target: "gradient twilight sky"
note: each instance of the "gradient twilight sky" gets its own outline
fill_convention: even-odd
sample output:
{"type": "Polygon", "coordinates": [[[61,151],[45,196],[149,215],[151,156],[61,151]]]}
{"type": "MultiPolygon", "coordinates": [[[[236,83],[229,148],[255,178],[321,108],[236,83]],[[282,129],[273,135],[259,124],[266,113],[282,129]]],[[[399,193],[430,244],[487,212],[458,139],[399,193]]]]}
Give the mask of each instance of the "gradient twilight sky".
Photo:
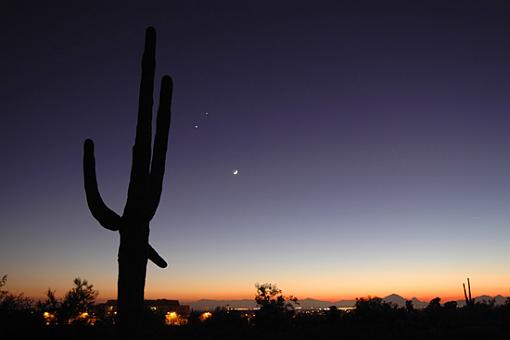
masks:
{"type": "Polygon", "coordinates": [[[252,298],[256,282],[274,282],[288,294],[327,299],[396,293],[409,297],[460,297],[464,278],[471,277],[474,294],[510,294],[510,8],[508,1],[384,1],[384,5],[366,1],[277,1],[143,1],[147,4],[117,6],[91,1],[79,7],[72,2],[4,1],[0,8],[1,73],[0,176],[0,274],[9,274],[7,289],[40,298],[49,286],[62,295],[77,275],[86,278],[100,290],[100,298],[116,297],[118,235],[99,226],[86,206],[82,180],[82,143],[87,136],[95,140],[99,186],[106,203],[121,213],[126,197],[135,127],[141,56],[146,25],[157,27],[157,78],[169,72],[175,83],[170,143],[162,201],[151,225],[151,243],[170,264],[164,271],[149,263],[146,298],[252,298]]]}

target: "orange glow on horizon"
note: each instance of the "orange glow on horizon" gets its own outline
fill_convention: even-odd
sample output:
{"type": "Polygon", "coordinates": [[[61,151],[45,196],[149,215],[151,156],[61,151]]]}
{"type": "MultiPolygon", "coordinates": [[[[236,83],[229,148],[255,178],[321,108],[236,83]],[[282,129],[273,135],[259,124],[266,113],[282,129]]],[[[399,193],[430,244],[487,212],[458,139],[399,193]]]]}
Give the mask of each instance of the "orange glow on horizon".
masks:
{"type": "MultiPolygon", "coordinates": [[[[438,289],[436,285],[433,290],[424,288],[414,290],[404,289],[399,290],[398,288],[392,289],[384,288],[363,290],[359,288],[351,292],[347,290],[344,294],[319,290],[315,292],[309,290],[287,289],[283,286],[277,285],[286,296],[292,295],[297,297],[301,300],[308,298],[327,301],[352,300],[356,298],[367,297],[383,297],[393,294],[397,294],[405,298],[410,299],[415,297],[420,300],[427,302],[436,297],[440,297],[443,301],[464,299],[462,287],[461,283],[454,287],[445,286],[445,289],[438,289]]],[[[160,299],[164,298],[190,302],[202,299],[227,300],[254,299],[255,293],[255,289],[251,290],[237,290],[233,287],[229,292],[214,292],[203,290],[198,290],[194,292],[190,292],[185,290],[175,290],[171,292],[167,292],[163,289],[151,290],[146,290],[145,295],[145,299],[160,299]]],[[[472,294],[474,297],[484,295],[494,296],[498,295],[509,296],[509,289],[504,285],[481,286],[472,284],[472,294]]],[[[99,302],[117,298],[116,290],[111,288],[109,289],[99,289],[100,293],[97,300],[99,302]]],[[[36,300],[45,299],[46,297],[42,292],[25,292],[12,289],[10,291],[14,293],[21,293],[36,300]]]]}
{"type": "MultiPolygon", "coordinates": [[[[510,296],[510,274],[496,274],[485,272],[478,272],[468,275],[450,270],[436,271],[426,270],[403,272],[386,270],[373,273],[360,271],[349,275],[332,273],[325,275],[311,275],[288,273],[278,275],[272,280],[259,280],[255,278],[239,279],[222,278],[213,280],[193,279],[170,279],[162,273],[152,276],[149,272],[145,293],[146,299],[176,299],[184,303],[204,299],[229,300],[254,299],[256,282],[262,283],[267,282],[276,283],[286,296],[293,295],[302,300],[309,298],[327,301],[351,300],[362,297],[384,297],[395,293],[407,299],[415,297],[422,301],[427,302],[436,297],[440,297],[443,301],[464,299],[462,285],[469,275],[471,282],[472,297],[484,295],[494,296],[499,295],[510,296]]],[[[62,298],[71,287],[70,280],[51,282],[34,282],[35,280],[16,281],[14,277],[6,287],[11,293],[21,293],[36,300],[45,299],[45,290],[40,288],[46,286],[57,291],[57,298],[62,298]]],[[[89,280],[99,292],[98,302],[103,302],[109,299],[116,299],[116,280],[90,277],[89,280]]]]}

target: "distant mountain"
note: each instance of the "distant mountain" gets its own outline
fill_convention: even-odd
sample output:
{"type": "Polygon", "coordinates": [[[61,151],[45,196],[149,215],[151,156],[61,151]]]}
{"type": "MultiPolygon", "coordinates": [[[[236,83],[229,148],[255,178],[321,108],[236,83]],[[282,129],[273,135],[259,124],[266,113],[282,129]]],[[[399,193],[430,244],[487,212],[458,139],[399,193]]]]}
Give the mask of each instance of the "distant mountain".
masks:
{"type": "MultiPolygon", "coordinates": [[[[492,300],[496,301],[495,302],[495,305],[501,305],[506,303],[507,297],[505,297],[501,295],[494,296],[494,297],[486,295],[482,295],[474,298],[475,302],[483,302],[488,303],[492,300]]],[[[458,300],[457,303],[458,306],[461,307],[465,305],[465,301],[464,299],[462,300],[458,300]]]]}
{"type": "Polygon", "coordinates": [[[218,307],[245,308],[254,308],[257,306],[255,301],[252,299],[228,300],[201,299],[193,302],[189,303],[190,308],[196,310],[212,311],[218,307]]]}
{"type": "MultiPolygon", "coordinates": [[[[482,295],[474,298],[475,302],[483,302],[487,303],[494,299],[496,305],[501,305],[506,302],[507,298],[501,295],[498,295],[494,297],[486,295],[482,295]]],[[[382,299],[386,302],[390,302],[400,307],[404,307],[406,299],[396,294],[392,294],[382,299]]],[[[421,301],[414,297],[410,300],[412,300],[414,307],[418,309],[425,308],[429,302],[421,301]]],[[[465,304],[465,299],[455,301],[458,307],[463,307],[465,304]]],[[[448,301],[441,301],[442,304],[448,301]]]]}
{"type": "Polygon", "coordinates": [[[297,301],[299,302],[299,307],[300,307],[304,309],[323,308],[328,308],[333,305],[338,306],[337,303],[329,301],[318,300],[316,299],[306,298],[302,300],[297,301]]]}
{"type": "Polygon", "coordinates": [[[329,301],[307,298],[305,299],[297,301],[299,302],[299,306],[304,309],[321,308],[328,308],[332,306],[341,307],[351,307],[355,306],[356,301],[357,300],[353,299],[334,301],[329,301]]]}
{"type": "MultiPolygon", "coordinates": [[[[202,299],[189,303],[190,307],[195,310],[200,310],[211,311],[219,307],[244,308],[256,308],[257,306],[253,299],[225,300],[202,299]]],[[[306,298],[298,301],[300,307],[304,309],[327,308],[331,306],[344,307],[351,307],[355,306],[356,300],[340,300],[335,302],[306,298]]],[[[403,308],[407,299],[397,294],[391,294],[381,299],[384,301],[393,304],[403,308]]],[[[494,298],[497,306],[505,303],[507,298],[501,295],[498,295],[494,297],[483,295],[484,296],[475,297],[475,302],[487,302],[494,298]]],[[[425,308],[429,302],[422,301],[414,297],[410,299],[413,303],[414,308],[418,309],[425,308]]],[[[458,300],[456,304],[460,307],[465,305],[465,300],[458,300]]],[[[443,303],[448,301],[440,301],[443,303]]]]}
{"type": "Polygon", "coordinates": [[[340,300],[333,303],[333,305],[334,305],[338,307],[354,307],[356,303],[356,300],[354,299],[352,300],[340,300]]]}
{"type": "MultiPolygon", "coordinates": [[[[383,298],[383,301],[394,304],[395,305],[399,307],[405,307],[406,301],[409,300],[397,294],[391,294],[383,298]]],[[[412,301],[414,308],[418,309],[425,308],[428,304],[428,302],[425,302],[420,300],[415,297],[414,297],[410,299],[412,301]]]]}
{"type": "Polygon", "coordinates": [[[404,307],[405,305],[406,299],[399,295],[395,294],[391,294],[383,298],[383,301],[389,303],[391,303],[400,307],[404,307]]]}

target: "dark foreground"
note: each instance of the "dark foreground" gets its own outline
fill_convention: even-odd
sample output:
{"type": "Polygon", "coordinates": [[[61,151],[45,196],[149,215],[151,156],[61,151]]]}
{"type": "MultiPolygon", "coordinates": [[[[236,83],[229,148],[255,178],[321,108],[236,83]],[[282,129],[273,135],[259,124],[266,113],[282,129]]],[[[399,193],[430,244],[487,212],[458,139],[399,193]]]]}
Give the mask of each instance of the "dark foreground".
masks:
{"type": "MultiPolygon", "coordinates": [[[[478,303],[468,307],[459,308],[455,305],[432,303],[425,309],[416,310],[410,306],[400,308],[376,299],[359,301],[355,310],[348,312],[334,310],[312,313],[257,313],[249,318],[241,312],[218,309],[205,321],[191,315],[186,326],[166,326],[160,314],[146,313],[144,339],[510,339],[510,302],[500,306],[488,303],[478,303]]],[[[0,324],[0,339],[115,339],[115,328],[111,319],[99,320],[93,325],[76,322],[72,324],[46,325],[42,317],[34,311],[19,311],[1,315],[0,324]]]]}

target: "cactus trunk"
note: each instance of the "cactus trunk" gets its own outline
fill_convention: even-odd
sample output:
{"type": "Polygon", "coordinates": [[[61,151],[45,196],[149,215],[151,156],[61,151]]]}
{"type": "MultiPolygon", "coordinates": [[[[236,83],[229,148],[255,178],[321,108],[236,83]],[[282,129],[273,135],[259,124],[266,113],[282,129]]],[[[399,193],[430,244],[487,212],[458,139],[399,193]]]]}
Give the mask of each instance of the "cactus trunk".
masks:
{"type": "Polygon", "coordinates": [[[118,257],[119,272],[118,281],[118,317],[117,317],[119,336],[120,339],[142,339],[141,334],[143,314],[144,291],[146,274],[147,260],[147,255],[148,231],[145,240],[137,235],[129,235],[131,233],[121,232],[121,238],[118,257]]]}

